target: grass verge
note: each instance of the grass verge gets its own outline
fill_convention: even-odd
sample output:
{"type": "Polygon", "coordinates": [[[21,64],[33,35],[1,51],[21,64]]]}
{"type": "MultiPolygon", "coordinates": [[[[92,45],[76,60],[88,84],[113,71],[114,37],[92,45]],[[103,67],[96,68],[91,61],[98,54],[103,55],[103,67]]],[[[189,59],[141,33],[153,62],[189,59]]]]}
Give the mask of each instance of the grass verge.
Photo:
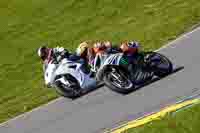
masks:
{"type": "Polygon", "coordinates": [[[199,0],[142,0],[61,0],[57,1],[53,0],[6,0],[8,1],[2,0],[0,3],[0,14],[1,18],[0,25],[0,78],[0,123],[38,106],[58,97],[55,92],[44,87],[42,77],[42,71],[40,62],[36,55],[36,49],[44,42],[48,42],[51,47],[61,45],[73,51],[78,44],[79,43],[84,40],[108,39],[114,42],[118,42],[125,40],[135,39],[141,42],[143,49],[153,50],[158,48],[170,40],[174,39],[179,35],[200,21],[200,4],[199,0]]]}
{"type": "Polygon", "coordinates": [[[199,133],[200,127],[199,128],[200,118],[200,104],[196,104],[190,108],[185,109],[180,111],[179,112],[174,114],[172,113],[168,114],[167,116],[160,120],[156,120],[139,127],[130,129],[122,133],[199,133]]]}

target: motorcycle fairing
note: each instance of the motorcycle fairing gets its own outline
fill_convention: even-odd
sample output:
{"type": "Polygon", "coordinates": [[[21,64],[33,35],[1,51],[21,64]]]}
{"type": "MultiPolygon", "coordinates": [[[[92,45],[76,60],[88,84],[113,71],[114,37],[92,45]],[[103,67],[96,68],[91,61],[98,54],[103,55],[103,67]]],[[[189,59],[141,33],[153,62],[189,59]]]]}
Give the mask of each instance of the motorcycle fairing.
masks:
{"type": "Polygon", "coordinates": [[[77,79],[79,83],[81,88],[87,88],[92,87],[90,86],[96,84],[96,80],[95,79],[90,77],[89,74],[85,74],[81,69],[81,67],[83,64],[78,62],[72,61],[65,59],[63,59],[60,64],[55,73],[55,75],[60,75],[69,74],[76,78],[77,79]]]}

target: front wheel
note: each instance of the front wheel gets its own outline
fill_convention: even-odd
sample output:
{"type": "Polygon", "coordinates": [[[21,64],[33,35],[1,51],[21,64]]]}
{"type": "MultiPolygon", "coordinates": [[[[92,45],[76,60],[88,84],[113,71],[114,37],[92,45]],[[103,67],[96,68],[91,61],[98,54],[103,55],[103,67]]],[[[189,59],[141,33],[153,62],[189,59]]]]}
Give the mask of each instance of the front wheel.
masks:
{"type": "Polygon", "coordinates": [[[134,85],[128,75],[124,70],[120,68],[115,66],[116,67],[111,67],[106,70],[105,71],[103,78],[105,85],[112,90],[120,93],[126,94],[134,90],[134,85]]]}
{"type": "Polygon", "coordinates": [[[159,77],[163,77],[168,75],[168,74],[172,73],[173,69],[173,65],[171,61],[165,56],[159,53],[155,52],[148,52],[146,55],[146,59],[148,63],[148,66],[153,70],[155,75],[159,77]]]}
{"type": "Polygon", "coordinates": [[[77,80],[72,76],[68,74],[66,75],[61,76],[56,79],[54,84],[55,84],[57,93],[65,97],[73,99],[79,97],[81,94],[81,89],[79,84],[77,80]]]}

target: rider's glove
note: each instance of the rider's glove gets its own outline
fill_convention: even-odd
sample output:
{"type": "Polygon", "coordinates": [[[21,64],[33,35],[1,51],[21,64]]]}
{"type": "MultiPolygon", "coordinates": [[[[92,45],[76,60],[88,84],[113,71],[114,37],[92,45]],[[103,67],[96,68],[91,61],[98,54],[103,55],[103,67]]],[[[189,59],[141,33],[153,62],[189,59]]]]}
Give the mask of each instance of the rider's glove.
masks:
{"type": "Polygon", "coordinates": [[[62,52],[65,50],[63,47],[59,47],[57,46],[56,48],[57,52],[61,53],[62,52]]]}

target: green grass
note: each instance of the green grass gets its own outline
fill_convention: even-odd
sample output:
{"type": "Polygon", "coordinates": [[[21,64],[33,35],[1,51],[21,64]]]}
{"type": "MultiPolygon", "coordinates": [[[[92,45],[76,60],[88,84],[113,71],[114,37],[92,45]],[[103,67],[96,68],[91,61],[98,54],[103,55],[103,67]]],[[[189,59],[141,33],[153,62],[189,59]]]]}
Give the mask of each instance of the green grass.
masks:
{"type": "Polygon", "coordinates": [[[200,129],[199,125],[200,123],[200,104],[198,104],[190,108],[189,108],[182,110],[175,114],[171,115],[170,114],[162,119],[160,120],[153,121],[140,127],[130,129],[124,132],[125,133],[199,133],[200,129]]]}
{"type": "Polygon", "coordinates": [[[0,95],[0,122],[2,122],[58,97],[54,91],[44,87],[41,63],[36,54],[36,49],[44,42],[48,42],[52,46],[61,45],[73,51],[79,43],[84,40],[108,39],[114,42],[119,42],[126,40],[134,39],[140,41],[142,44],[143,49],[148,50],[156,49],[170,40],[174,39],[179,35],[187,30],[200,21],[200,4],[199,0],[0,0],[0,14],[1,18],[0,25],[0,95]]]}

